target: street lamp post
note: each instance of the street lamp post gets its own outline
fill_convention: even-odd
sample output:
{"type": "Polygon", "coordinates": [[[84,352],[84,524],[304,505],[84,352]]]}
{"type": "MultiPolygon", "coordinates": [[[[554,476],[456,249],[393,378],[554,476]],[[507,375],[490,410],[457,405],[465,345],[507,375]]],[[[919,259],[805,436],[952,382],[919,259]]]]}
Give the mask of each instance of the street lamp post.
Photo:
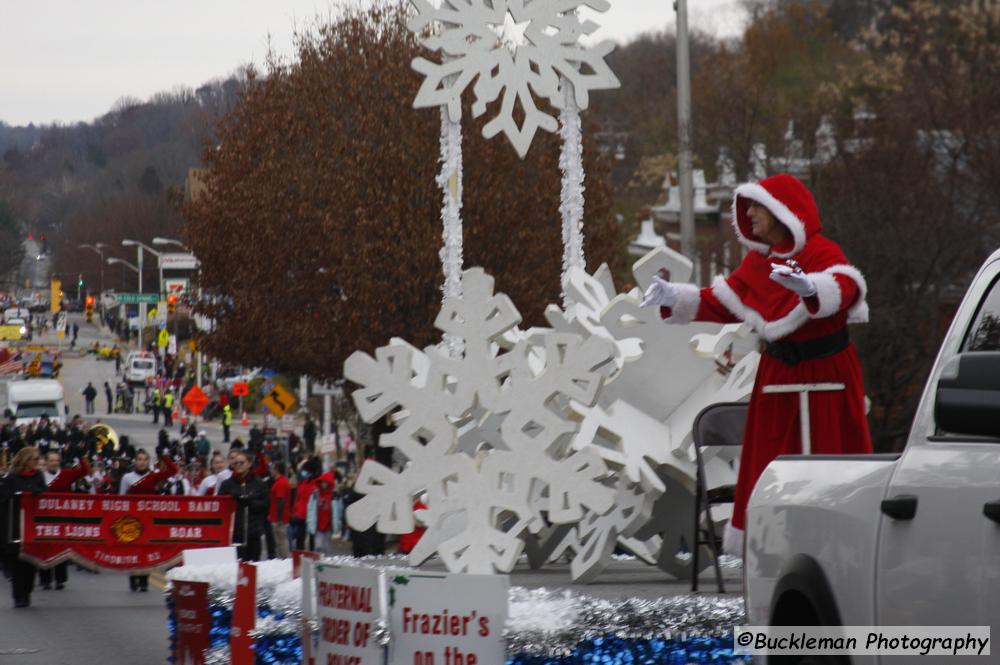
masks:
{"type": "Polygon", "coordinates": [[[674,5],[677,16],[676,43],[677,71],[678,135],[678,181],[680,200],[681,253],[692,261],[696,270],[694,277],[695,285],[700,283],[697,258],[693,208],[693,190],[691,132],[690,53],[689,49],[687,0],[676,0],[674,5]]]}
{"type": "MultiPolygon", "coordinates": [[[[159,279],[158,304],[162,298],[163,284],[162,265],[159,261],[160,253],[145,244],[135,240],[127,239],[122,239],[122,246],[135,246],[137,249],[137,262],[140,273],[139,284],[139,292],[142,293],[143,250],[144,250],[157,257],[158,261],[159,279]]],[[[143,333],[146,324],[147,306],[145,302],[140,302],[140,347],[142,347],[143,333]]]]}
{"type": "Polygon", "coordinates": [[[104,273],[104,267],[105,263],[104,258],[104,249],[110,247],[109,244],[98,242],[93,244],[82,244],[78,246],[81,248],[90,249],[98,253],[100,260],[100,282],[101,300],[100,304],[101,318],[103,320],[105,313],[103,303],[103,296],[105,288],[104,273]]]}
{"type": "Polygon", "coordinates": [[[152,244],[157,245],[175,245],[180,247],[186,251],[190,251],[182,242],[178,240],[161,237],[154,237],[152,240],[152,244]]]}
{"type": "MultiPolygon", "coordinates": [[[[112,257],[107,259],[108,265],[121,264],[136,272],[138,276],[138,290],[141,295],[142,291],[142,257],[140,251],[138,267],[122,259],[112,257]]],[[[146,306],[144,302],[140,302],[139,307],[139,314],[140,318],[139,327],[139,349],[142,350],[143,346],[143,340],[142,336],[144,323],[145,311],[146,306]]]]}
{"type": "Polygon", "coordinates": [[[136,240],[124,239],[121,246],[136,246],[138,254],[139,267],[142,268],[142,254],[144,250],[157,257],[158,263],[159,285],[159,290],[158,294],[162,300],[163,292],[163,277],[162,264],[159,260],[162,253],[153,249],[147,245],[136,240]]]}

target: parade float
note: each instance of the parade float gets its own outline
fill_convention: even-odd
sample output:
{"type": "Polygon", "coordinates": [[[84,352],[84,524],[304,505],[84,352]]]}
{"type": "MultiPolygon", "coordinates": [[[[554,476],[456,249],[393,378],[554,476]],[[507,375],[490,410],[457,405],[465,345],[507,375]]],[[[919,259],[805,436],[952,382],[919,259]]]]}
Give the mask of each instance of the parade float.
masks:
{"type": "MultiPolygon", "coordinates": [[[[579,41],[599,27],[576,10],[606,11],[607,0],[499,0],[489,3],[414,0],[410,28],[437,57],[412,62],[424,80],[413,106],[440,107],[443,303],[435,323],[443,342],[421,350],[398,338],[369,355],[358,351],[345,362],[344,377],[359,386],[352,398],[365,422],[392,421],[377,445],[394,450],[394,468],[366,460],[353,488],[364,496],[347,509],[351,528],[403,535],[420,526],[426,530],[407,558],[374,561],[340,558],[315,563],[319,575],[357,575],[358,568],[379,571],[390,600],[405,592],[396,581],[430,577],[503,580],[501,589],[489,595],[503,611],[503,630],[492,632],[507,663],[732,662],[731,629],[744,618],[741,598],[689,595],[652,599],[627,596],[612,601],[569,590],[506,588],[507,573],[570,559],[568,584],[597,581],[615,556],[631,556],[679,580],[691,576],[696,464],[691,431],[695,416],[708,405],[749,399],[759,358],[757,338],[747,326],[704,324],[665,326],[657,309],[640,308],[641,295],[657,272],[666,268],[675,282],[692,280],[692,262],[665,246],[655,249],[633,265],[634,288],[619,289],[605,264],[589,274],[583,256],[584,179],[579,111],[588,108],[590,92],[619,86],[603,59],[613,47],[608,41],[586,47],[579,41]],[[480,268],[462,266],[462,94],[471,86],[474,116],[496,113],[483,129],[487,138],[503,133],[523,158],[537,130],[560,133],[561,205],[563,252],[562,302],[545,310],[548,327],[523,328],[515,302],[496,290],[493,277],[480,268]],[[420,570],[433,558],[438,564],[433,575],[420,570]],[[545,99],[559,118],[535,104],[545,99]],[[418,496],[426,507],[412,510],[418,496]]],[[[253,574],[233,563],[175,568],[168,577],[185,591],[168,595],[174,652],[184,662],[184,635],[203,634],[205,662],[302,663],[335,632],[336,621],[316,617],[327,587],[297,579],[289,560],[258,563],[253,574]],[[256,575],[252,615],[238,620],[241,592],[256,575]],[[182,613],[198,625],[185,623],[176,604],[184,594],[205,606],[182,613]],[[252,653],[235,643],[249,634],[253,637],[252,653]]],[[[397,663],[408,620],[391,621],[389,613],[365,622],[364,634],[377,634],[382,655],[397,663]]],[[[704,474],[709,489],[736,483],[736,452],[707,457],[704,474]]],[[[436,660],[421,657],[410,662],[468,665],[479,661],[446,649],[436,660]]],[[[383,662],[370,654],[329,656],[329,663],[383,662]]],[[[713,516],[720,528],[728,517],[723,506],[713,516]]]]}

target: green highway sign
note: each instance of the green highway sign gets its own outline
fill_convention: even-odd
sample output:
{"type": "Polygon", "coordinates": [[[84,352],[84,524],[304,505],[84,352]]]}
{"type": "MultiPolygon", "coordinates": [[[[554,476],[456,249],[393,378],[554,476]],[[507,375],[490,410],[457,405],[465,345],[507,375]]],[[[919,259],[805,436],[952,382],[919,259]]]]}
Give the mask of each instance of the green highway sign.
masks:
{"type": "Polygon", "coordinates": [[[117,302],[121,304],[138,304],[142,303],[153,304],[158,304],[159,300],[159,295],[154,293],[117,293],[116,298],[117,302]]]}

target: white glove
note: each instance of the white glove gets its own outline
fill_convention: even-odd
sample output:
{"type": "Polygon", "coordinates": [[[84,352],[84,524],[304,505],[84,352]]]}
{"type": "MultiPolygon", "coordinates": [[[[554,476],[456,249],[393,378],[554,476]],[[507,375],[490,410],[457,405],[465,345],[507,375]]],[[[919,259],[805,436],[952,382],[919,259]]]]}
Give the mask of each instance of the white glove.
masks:
{"type": "Polygon", "coordinates": [[[796,270],[790,266],[781,264],[771,263],[772,271],[769,276],[774,281],[786,288],[797,293],[802,297],[808,297],[816,295],[816,287],[812,279],[805,273],[800,270],[796,270]]]}
{"type": "Polygon", "coordinates": [[[678,298],[678,290],[674,284],[663,279],[658,276],[654,276],[652,282],[645,292],[641,307],[647,307],[656,306],[672,308],[676,305],[678,298]]]}

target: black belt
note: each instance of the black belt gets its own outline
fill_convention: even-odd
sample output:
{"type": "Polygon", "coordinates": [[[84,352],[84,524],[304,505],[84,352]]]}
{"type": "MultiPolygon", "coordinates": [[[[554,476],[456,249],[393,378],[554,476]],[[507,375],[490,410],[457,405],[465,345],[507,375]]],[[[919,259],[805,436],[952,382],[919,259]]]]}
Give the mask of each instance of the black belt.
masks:
{"type": "Polygon", "coordinates": [[[803,361],[819,359],[833,355],[847,348],[850,342],[848,331],[846,327],[828,336],[801,342],[785,341],[766,343],[765,348],[766,352],[773,357],[788,365],[795,365],[803,361]]]}

